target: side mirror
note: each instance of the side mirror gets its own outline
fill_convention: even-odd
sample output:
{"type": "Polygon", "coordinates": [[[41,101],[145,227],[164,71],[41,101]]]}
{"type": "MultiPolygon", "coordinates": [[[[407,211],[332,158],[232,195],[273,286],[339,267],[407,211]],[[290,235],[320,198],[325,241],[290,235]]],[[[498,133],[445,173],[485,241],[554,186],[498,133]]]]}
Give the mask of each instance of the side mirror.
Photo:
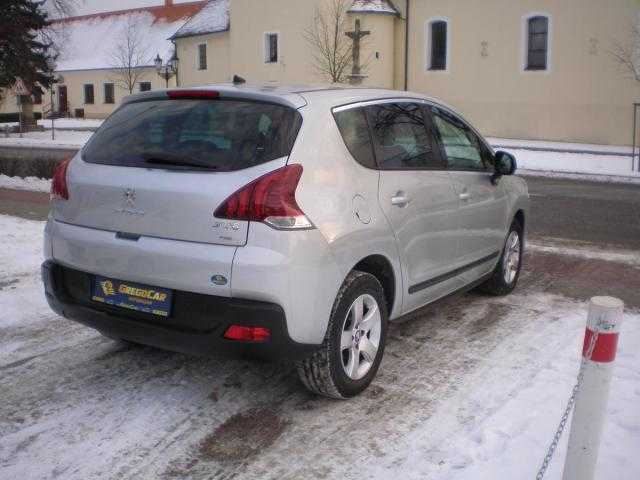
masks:
{"type": "Polygon", "coordinates": [[[506,175],[513,175],[516,171],[517,167],[517,163],[515,157],[511,154],[507,152],[503,151],[497,151],[494,158],[495,164],[495,172],[492,178],[494,185],[498,181],[501,176],[506,175]]]}

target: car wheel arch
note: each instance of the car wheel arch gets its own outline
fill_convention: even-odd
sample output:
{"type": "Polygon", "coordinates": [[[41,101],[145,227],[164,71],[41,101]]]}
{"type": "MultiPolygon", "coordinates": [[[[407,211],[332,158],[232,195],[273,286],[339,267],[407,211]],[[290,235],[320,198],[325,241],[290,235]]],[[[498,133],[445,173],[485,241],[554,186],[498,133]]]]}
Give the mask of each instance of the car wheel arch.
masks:
{"type": "Polygon", "coordinates": [[[391,318],[398,293],[398,282],[396,278],[396,273],[391,262],[386,256],[379,254],[373,254],[363,258],[355,264],[351,271],[361,271],[373,275],[380,283],[383,289],[389,315],[391,318]]]}

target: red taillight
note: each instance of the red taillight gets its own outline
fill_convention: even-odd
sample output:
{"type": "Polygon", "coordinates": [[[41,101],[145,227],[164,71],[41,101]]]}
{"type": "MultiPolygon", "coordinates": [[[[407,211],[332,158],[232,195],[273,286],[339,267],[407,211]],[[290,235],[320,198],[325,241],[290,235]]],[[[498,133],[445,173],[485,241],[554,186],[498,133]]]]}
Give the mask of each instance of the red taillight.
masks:
{"type": "Polygon", "coordinates": [[[257,179],[243,187],[228,198],[216,209],[214,216],[218,218],[247,221],[263,222],[276,229],[304,229],[313,228],[313,226],[297,204],[295,197],[295,192],[303,170],[302,165],[294,164],[273,171],[257,179]]]}
{"type": "Polygon", "coordinates": [[[270,340],[270,329],[263,327],[254,327],[246,326],[232,325],[225,331],[224,338],[237,341],[254,342],[258,342],[262,343],[270,340]]]}
{"type": "Polygon", "coordinates": [[[69,200],[69,194],[67,184],[67,169],[71,159],[70,158],[63,161],[55,168],[51,184],[50,199],[69,200]]]}
{"type": "Polygon", "coordinates": [[[166,93],[170,99],[212,99],[219,98],[220,94],[218,91],[198,90],[171,90],[166,93]]]}

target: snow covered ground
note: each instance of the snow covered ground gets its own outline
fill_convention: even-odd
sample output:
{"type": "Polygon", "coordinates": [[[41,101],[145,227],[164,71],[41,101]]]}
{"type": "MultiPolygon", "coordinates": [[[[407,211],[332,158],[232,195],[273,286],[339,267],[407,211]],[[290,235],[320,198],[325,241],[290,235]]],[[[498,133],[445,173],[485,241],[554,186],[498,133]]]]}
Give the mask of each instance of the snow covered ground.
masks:
{"type": "Polygon", "coordinates": [[[631,147],[554,142],[492,138],[487,138],[493,147],[510,152],[516,156],[519,169],[542,172],[571,173],[614,176],[627,176],[640,178],[640,172],[634,172],[634,167],[631,147]]]}
{"type": "MultiPolygon", "coordinates": [[[[388,346],[378,378],[363,396],[340,403],[306,393],[288,364],[267,365],[229,358],[202,359],[143,347],[127,346],[101,337],[96,332],[53,315],[44,301],[39,275],[43,223],[0,215],[0,424],[0,479],[145,479],[168,478],[212,479],[387,478],[464,480],[533,478],[555,429],[577,372],[587,305],[584,299],[565,297],[539,256],[552,263],[606,261],[609,267],[640,272],[638,251],[607,258],[601,249],[581,246],[578,253],[562,245],[537,243],[526,263],[528,267],[515,294],[504,298],[490,298],[471,293],[423,310],[390,328],[388,346]]],[[[634,480],[640,477],[640,307],[633,304],[627,311],[622,332],[597,475],[598,479],[634,480]]],[[[560,478],[567,437],[566,433],[546,478],[560,478]]]]}
{"type": "MultiPolygon", "coordinates": [[[[55,119],[56,120],[44,119],[38,120],[37,124],[47,129],[58,128],[63,129],[74,130],[97,129],[104,121],[104,120],[97,119],[65,118],[55,119]]],[[[19,126],[17,122],[9,122],[7,123],[0,123],[0,131],[7,127],[19,126]]]]}
{"type": "Polygon", "coordinates": [[[52,132],[49,130],[40,132],[28,132],[23,134],[21,138],[19,134],[13,133],[7,137],[0,132],[0,147],[5,146],[9,146],[45,148],[62,148],[79,149],[87,142],[93,133],[92,131],[60,130],[55,130],[55,139],[52,139],[52,132]]]}
{"type": "Polygon", "coordinates": [[[50,192],[51,188],[51,180],[32,177],[20,178],[22,177],[13,177],[2,174],[0,174],[0,188],[6,188],[16,190],[24,190],[44,192],[50,192]]]}

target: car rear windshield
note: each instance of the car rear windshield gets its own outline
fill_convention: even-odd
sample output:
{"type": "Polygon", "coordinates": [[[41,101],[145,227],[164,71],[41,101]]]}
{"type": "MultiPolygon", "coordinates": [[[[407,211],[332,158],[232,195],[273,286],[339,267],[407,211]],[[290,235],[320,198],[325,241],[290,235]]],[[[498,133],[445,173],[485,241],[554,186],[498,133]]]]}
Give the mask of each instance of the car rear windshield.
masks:
{"type": "Polygon", "coordinates": [[[126,104],[109,117],[93,136],[83,150],[82,156],[85,162],[121,166],[191,170],[205,170],[228,171],[243,169],[289,155],[301,124],[301,116],[296,110],[282,105],[242,100],[205,100],[181,99],[177,100],[155,100],[126,104]]]}

